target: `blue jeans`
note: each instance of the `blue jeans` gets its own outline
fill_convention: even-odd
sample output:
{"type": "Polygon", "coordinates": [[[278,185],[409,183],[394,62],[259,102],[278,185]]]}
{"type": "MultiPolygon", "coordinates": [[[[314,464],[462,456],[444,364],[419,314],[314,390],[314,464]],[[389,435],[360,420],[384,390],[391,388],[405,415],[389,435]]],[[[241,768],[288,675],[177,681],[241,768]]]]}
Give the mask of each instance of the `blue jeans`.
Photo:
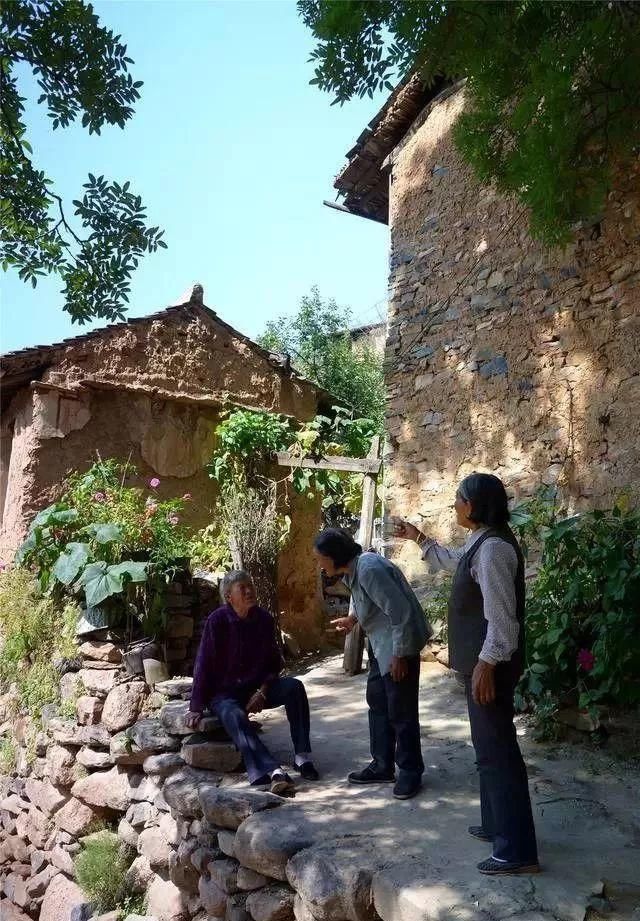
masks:
{"type": "Polygon", "coordinates": [[[408,676],[400,682],[394,682],[389,673],[382,676],[377,662],[369,646],[369,671],[366,695],[369,711],[370,747],[376,771],[390,775],[394,774],[394,760],[398,767],[400,776],[408,776],[412,779],[419,780],[424,770],[421,748],[418,705],[420,660],[419,656],[407,657],[408,676]]]}
{"type": "MultiPolygon", "coordinates": [[[[245,709],[247,702],[257,688],[245,688],[238,689],[235,694],[214,699],[212,708],[243,757],[250,782],[254,783],[280,766],[260,738],[245,709]]],[[[266,696],[265,709],[269,709],[284,706],[289,723],[295,754],[311,752],[310,737],[310,718],[308,701],[304,685],[296,678],[282,677],[274,680],[269,686],[266,696]]]]}
{"type": "Polygon", "coordinates": [[[471,676],[465,676],[465,683],[472,738],[480,782],[481,819],[483,829],[493,840],[493,856],[499,859],[525,864],[537,862],[537,845],[528,784],[527,771],[518,743],[513,719],[514,713],[513,697],[520,670],[509,663],[499,663],[495,669],[496,696],[493,703],[486,705],[475,704],[471,691],[471,676]]]}

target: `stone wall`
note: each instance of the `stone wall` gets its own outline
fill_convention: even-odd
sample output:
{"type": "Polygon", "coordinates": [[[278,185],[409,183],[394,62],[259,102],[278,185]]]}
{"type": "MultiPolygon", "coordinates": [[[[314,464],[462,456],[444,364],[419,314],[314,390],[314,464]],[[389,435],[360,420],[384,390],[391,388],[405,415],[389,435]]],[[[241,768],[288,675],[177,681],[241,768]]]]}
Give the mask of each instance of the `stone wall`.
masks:
{"type": "Polygon", "coordinates": [[[453,517],[451,509],[456,483],[472,470],[492,470],[504,479],[512,496],[528,496],[541,484],[557,485],[570,507],[607,506],[624,489],[640,494],[640,229],[639,168],[618,177],[599,223],[577,231],[570,246],[550,251],[531,239],[521,207],[490,188],[480,187],[454,148],[451,131],[465,100],[461,90],[442,95],[423,114],[391,156],[392,176],[390,190],[391,238],[389,328],[386,355],[389,394],[387,467],[389,511],[411,517],[441,539],[450,537],[453,517]]]}
{"type": "Polygon", "coordinates": [[[76,719],[62,719],[52,704],[42,709],[42,729],[36,733],[25,717],[16,714],[15,694],[0,695],[0,737],[14,738],[17,745],[16,769],[0,777],[0,917],[12,921],[119,921],[116,914],[97,915],[75,878],[74,860],[100,823],[106,833],[130,847],[127,889],[145,898],[145,918],[131,915],[127,921],[375,921],[372,878],[381,865],[369,838],[336,834],[323,809],[316,814],[243,783],[241,758],[215,717],[204,716],[195,734],[185,726],[192,680],[177,678],[148,686],[142,677],[128,675],[120,664],[121,650],[111,642],[87,641],[79,648],[80,670],[63,676],[60,689],[67,706],[75,704],[76,719]]]}

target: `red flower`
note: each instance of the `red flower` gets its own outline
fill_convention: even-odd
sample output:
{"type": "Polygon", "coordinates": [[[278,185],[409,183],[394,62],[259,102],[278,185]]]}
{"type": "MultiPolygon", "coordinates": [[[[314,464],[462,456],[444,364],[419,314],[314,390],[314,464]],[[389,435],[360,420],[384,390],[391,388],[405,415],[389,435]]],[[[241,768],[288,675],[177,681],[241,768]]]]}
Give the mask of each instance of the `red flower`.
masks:
{"type": "Polygon", "coordinates": [[[595,662],[595,656],[590,650],[582,648],[578,651],[577,658],[578,667],[584,671],[589,672],[593,669],[595,662]]]}

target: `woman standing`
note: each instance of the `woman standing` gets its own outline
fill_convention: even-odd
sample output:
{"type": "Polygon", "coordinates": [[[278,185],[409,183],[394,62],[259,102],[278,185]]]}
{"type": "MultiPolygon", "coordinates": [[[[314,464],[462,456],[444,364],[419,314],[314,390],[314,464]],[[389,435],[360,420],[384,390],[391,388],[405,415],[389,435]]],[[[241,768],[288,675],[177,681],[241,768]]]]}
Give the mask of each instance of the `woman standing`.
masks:
{"type": "Polygon", "coordinates": [[[418,701],[420,662],[419,654],[432,633],[419,602],[401,571],[389,561],[375,553],[363,551],[348,532],[338,529],[327,529],[315,540],[315,554],[320,567],[330,576],[341,575],[350,589],[355,615],[331,621],[338,631],[348,633],[358,621],[369,638],[369,667],[367,694],[372,762],[362,770],[350,773],[348,779],[351,784],[369,784],[394,782],[394,761],[399,770],[393,792],[397,799],[408,799],[416,795],[420,788],[424,765],[421,752],[418,701]]]}
{"type": "Polygon", "coordinates": [[[458,524],[472,532],[463,549],[444,548],[407,521],[396,521],[396,536],[416,540],[423,552],[423,558],[433,570],[444,569],[455,573],[449,602],[448,631],[450,666],[464,676],[472,737],[480,779],[481,826],[470,826],[471,836],[493,843],[493,856],[477,865],[481,873],[495,875],[539,872],[539,865],[526,768],[519,747],[514,725],[514,690],[524,667],[524,609],[525,603],[524,560],[516,539],[508,525],[509,517],[507,494],[501,481],[491,474],[474,473],[463,480],[458,489],[454,505],[458,524]]]}

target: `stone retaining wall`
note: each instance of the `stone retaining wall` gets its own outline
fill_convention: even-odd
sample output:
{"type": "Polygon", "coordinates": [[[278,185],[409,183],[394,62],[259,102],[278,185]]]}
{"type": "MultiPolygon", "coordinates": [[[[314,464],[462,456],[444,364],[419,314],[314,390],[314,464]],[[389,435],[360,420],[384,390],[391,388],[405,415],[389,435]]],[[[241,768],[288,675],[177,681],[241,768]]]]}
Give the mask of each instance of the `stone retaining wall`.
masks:
{"type": "Polygon", "coordinates": [[[323,813],[317,826],[305,809],[271,794],[250,788],[241,776],[242,760],[215,717],[206,715],[195,733],[184,725],[193,679],[176,677],[149,687],[141,677],[128,675],[121,664],[122,652],[113,642],[85,641],[79,649],[81,669],[61,678],[62,700],[75,702],[76,719],[61,719],[58,706],[48,705],[42,711],[42,728],[36,735],[26,717],[15,716],[15,691],[0,697],[0,736],[15,739],[18,753],[14,772],[0,776],[0,916],[7,921],[118,921],[115,913],[97,916],[75,880],[74,859],[97,826],[106,826],[137,853],[127,873],[128,889],[144,896],[148,921],[331,921],[374,921],[372,877],[377,864],[368,841],[349,837],[330,842],[331,826],[323,813]]]}

